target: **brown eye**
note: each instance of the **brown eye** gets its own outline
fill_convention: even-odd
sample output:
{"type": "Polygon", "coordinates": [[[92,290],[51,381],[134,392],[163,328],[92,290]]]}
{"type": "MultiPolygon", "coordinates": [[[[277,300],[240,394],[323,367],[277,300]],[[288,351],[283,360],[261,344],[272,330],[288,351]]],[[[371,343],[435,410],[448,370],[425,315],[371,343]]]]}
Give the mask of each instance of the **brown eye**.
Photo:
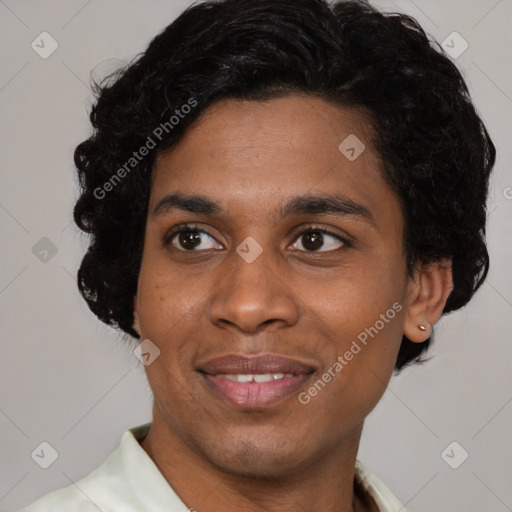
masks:
{"type": "Polygon", "coordinates": [[[201,239],[199,230],[196,229],[192,230],[184,230],[178,233],[179,236],[177,238],[179,244],[184,248],[188,250],[191,250],[200,245],[201,239]]]}
{"type": "Polygon", "coordinates": [[[219,244],[217,242],[209,233],[204,230],[194,226],[181,225],[175,228],[165,235],[162,241],[163,247],[171,246],[183,252],[198,252],[201,250],[214,249],[218,249],[219,244]]]}
{"type": "Polygon", "coordinates": [[[302,235],[303,245],[306,250],[315,251],[321,248],[324,242],[323,239],[323,234],[317,231],[311,231],[302,235]]]}
{"type": "Polygon", "coordinates": [[[347,241],[325,229],[308,229],[300,234],[296,241],[292,246],[292,248],[310,252],[329,252],[349,245],[347,241]],[[327,247],[327,249],[319,250],[323,247],[327,247]]]}

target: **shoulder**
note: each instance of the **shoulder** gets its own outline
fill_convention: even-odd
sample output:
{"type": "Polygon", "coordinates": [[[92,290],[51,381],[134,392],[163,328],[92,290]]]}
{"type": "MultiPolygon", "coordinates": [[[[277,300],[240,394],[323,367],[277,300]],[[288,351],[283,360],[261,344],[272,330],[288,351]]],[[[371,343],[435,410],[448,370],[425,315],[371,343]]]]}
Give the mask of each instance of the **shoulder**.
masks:
{"type": "Polygon", "coordinates": [[[360,461],[356,459],[356,478],[365,490],[375,501],[381,512],[407,512],[405,508],[387,486],[367,467],[360,461]]]}
{"type": "Polygon", "coordinates": [[[20,511],[21,512],[67,512],[71,510],[74,512],[98,512],[98,507],[90,500],[74,485],[54,491],[39,499],[20,511]]]}
{"type": "Polygon", "coordinates": [[[19,512],[97,512],[101,510],[109,510],[111,506],[120,504],[123,500],[125,493],[119,488],[118,481],[119,472],[114,463],[119,452],[118,448],[102,465],[80,480],[70,485],[46,494],[19,512]]]}
{"type": "Polygon", "coordinates": [[[138,443],[138,438],[146,433],[151,423],[148,423],[126,431],[122,437],[120,445],[105,461],[102,465],[80,480],[66,487],[53,491],[39,499],[19,512],[96,512],[100,510],[109,511],[135,512],[140,511],[140,490],[136,489],[140,479],[145,477],[150,483],[156,479],[155,475],[159,474],[157,469],[138,443]]]}

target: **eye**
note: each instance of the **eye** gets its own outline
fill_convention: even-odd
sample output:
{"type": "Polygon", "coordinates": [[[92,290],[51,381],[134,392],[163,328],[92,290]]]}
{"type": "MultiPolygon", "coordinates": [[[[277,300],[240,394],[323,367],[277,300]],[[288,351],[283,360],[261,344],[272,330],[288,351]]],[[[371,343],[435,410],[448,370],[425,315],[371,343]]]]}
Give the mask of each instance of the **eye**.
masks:
{"type": "Polygon", "coordinates": [[[297,247],[300,251],[317,252],[328,252],[340,249],[344,246],[350,246],[350,243],[345,239],[327,229],[323,228],[312,227],[301,232],[295,242],[290,248],[297,249],[297,247]],[[327,247],[325,250],[319,250],[323,247],[327,247]],[[300,249],[301,245],[304,249],[300,249]]]}
{"type": "MultiPolygon", "coordinates": [[[[170,245],[179,250],[185,252],[197,252],[203,250],[218,249],[223,247],[206,231],[193,224],[186,224],[174,228],[164,235],[162,242],[162,247],[167,247],[170,245]]],[[[346,239],[335,233],[327,229],[313,226],[301,232],[296,239],[295,243],[290,246],[293,249],[297,249],[302,252],[331,252],[342,248],[351,246],[350,242],[346,239]]]]}
{"type": "Polygon", "coordinates": [[[191,252],[202,250],[214,249],[218,248],[218,243],[208,232],[193,225],[182,225],[173,229],[165,235],[162,244],[165,247],[171,245],[180,251],[191,252]]]}

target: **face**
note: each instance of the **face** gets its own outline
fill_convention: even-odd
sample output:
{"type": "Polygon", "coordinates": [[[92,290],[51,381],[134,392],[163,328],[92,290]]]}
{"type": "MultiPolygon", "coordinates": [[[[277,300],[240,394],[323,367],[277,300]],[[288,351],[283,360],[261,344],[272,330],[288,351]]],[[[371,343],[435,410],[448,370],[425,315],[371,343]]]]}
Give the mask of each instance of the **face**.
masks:
{"type": "Polygon", "coordinates": [[[161,353],[146,369],[155,400],[153,424],[158,423],[171,437],[219,469],[240,474],[285,474],[293,468],[307,467],[357,432],[383,393],[391,375],[404,331],[408,282],[402,241],[404,221],[398,200],[383,178],[379,160],[371,142],[372,130],[362,114],[307,96],[292,95],[264,102],[223,101],[211,106],[172,151],[158,158],[154,171],[135,310],[136,327],[142,340],[149,339],[161,353]],[[256,376],[257,383],[248,374],[273,374],[256,376]]]}

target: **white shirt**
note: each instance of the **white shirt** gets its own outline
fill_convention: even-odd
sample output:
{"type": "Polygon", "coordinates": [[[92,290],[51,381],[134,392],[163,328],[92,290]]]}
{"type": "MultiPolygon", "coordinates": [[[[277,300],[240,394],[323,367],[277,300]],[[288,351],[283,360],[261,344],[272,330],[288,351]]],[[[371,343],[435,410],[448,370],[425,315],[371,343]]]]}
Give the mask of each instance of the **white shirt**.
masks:
{"type": "MultiPolygon", "coordinates": [[[[74,484],[47,494],[22,510],[21,512],[186,512],[190,509],[182,502],[152,460],[139,443],[146,435],[152,423],[146,423],[125,432],[118,447],[101,466],[74,484]]],[[[365,467],[360,461],[356,461],[356,472],[368,493],[374,498],[381,512],[407,512],[400,503],[383,483],[365,467]]]]}

